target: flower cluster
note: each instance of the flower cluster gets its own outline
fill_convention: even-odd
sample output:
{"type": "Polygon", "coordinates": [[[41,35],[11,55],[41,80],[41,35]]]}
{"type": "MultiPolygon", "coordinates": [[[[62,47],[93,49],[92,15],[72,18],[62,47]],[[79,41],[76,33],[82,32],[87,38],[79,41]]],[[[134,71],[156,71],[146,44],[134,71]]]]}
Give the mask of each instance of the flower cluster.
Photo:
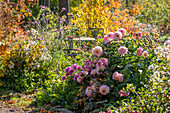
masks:
{"type": "Polygon", "coordinates": [[[72,67],[68,67],[65,69],[66,73],[67,74],[63,76],[62,79],[62,80],[66,80],[65,79],[69,74],[70,76],[74,75],[74,76],[73,80],[79,82],[77,83],[82,83],[84,78],[90,76],[95,76],[96,74],[100,74],[100,71],[104,71],[104,70],[108,64],[108,60],[106,58],[102,58],[98,60],[93,60],[95,61],[91,62],[90,59],[88,59],[85,61],[85,65],[83,69],[82,66],[78,66],[78,64],[73,64],[72,67]],[[77,69],[79,71],[81,71],[77,73],[79,74],[76,74],[77,69]]]}
{"type": "Polygon", "coordinates": [[[170,61],[170,40],[168,40],[164,43],[164,47],[162,47],[160,46],[155,49],[154,52],[156,54],[162,58],[167,59],[165,60],[170,61]]]}
{"type": "MultiPolygon", "coordinates": [[[[67,67],[65,70],[66,73],[62,78],[64,81],[69,74],[72,77],[67,77],[76,81],[80,89],[77,92],[77,98],[75,102],[76,103],[77,103],[82,100],[80,99],[86,98],[88,102],[92,101],[89,99],[92,99],[98,102],[99,101],[103,101],[103,99],[112,97],[112,96],[116,97],[112,100],[120,100],[120,98],[115,98],[117,97],[130,98],[129,96],[129,92],[121,89],[129,82],[131,83],[134,82],[138,85],[140,85],[139,81],[143,79],[143,78],[147,76],[141,76],[141,73],[145,72],[146,66],[143,65],[143,62],[146,61],[145,64],[148,65],[148,59],[150,59],[150,56],[148,55],[148,51],[144,51],[145,47],[144,49],[138,45],[132,44],[136,41],[129,39],[122,38],[126,36],[126,30],[122,28],[119,29],[119,30],[113,33],[114,32],[109,32],[108,34],[103,37],[105,44],[101,43],[101,45],[93,48],[92,51],[93,54],[88,59],[84,61],[81,68],[77,68],[80,66],[78,64],[74,64],[70,67],[67,67]],[[137,56],[141,56],[143,55],[147,59],[143,60],[143,58],[137,56]],[[130,77],[132,76],[136,76],[134,78],[130,77]],[[136,49],[138,51],[135,53],[136,49]],[[134,57],[136,57],[135,60],[134,59],[133,61],[134,57]],[[126,71],[121,71],[124,69],[126,71]]],[[[142,34],[139,31],[140,39],[142,34]]]]}
{"type": "Polygon", "coordinates": [[[22,70],[31,69],[38,69],[40,66],[40,64],[42,61],[51,60],[52,58],[49,54],[46,47],[44,45],[40,45],[36,42],[34,41],[28,41],[28,43],[26,43],[19,45],[15,45],[10,52],[5,52],[5,54],[1,56],[3,57],[2,63],[6,68],[8,71],[8,68],[11,69],[15,67],[19,67],[23,65],[24,65],[24,69],[22,70]],[[21,62],[17,62],[15,61],[19,59],[21,59],[26,63],[21,62]],[[18,51],[19,50],[21,51],[18,51]]]}
{"type": "Polygon", "coordinates": [[[93,50],[92,50],[94,55],[99,56],[101,56],[103,51],[101,47],[99,46],[95,46],[97,47],[93,48],[93,50]]]}
{"type": "Polygon", "coordinates": [[[164,80],[169,79],[166,77],[170,76],[169,66],[167,69],[164,65],[161,69],[158,65],[156,65],[154,66],[153,64],[149,66],[148,69],[148,70],[152,72],[151,76],[150,77],[150,81],[152,81],[152,82],[157,84],[162,83],[163,83],[164,80]]]}
{"type": "MultiPolygon", "coordinates": [[[[110,92],[110,88],[106,85],[98,84],[97,83],[96,75],[102,75],[104,71],[104,70],[108,64],[108,59],[104,58],[99,58],[101,59],[92,61],[89,59],[86,60],[85,63],[84,67],[82,69],[82,66],[78,66],[78,64],[73,64],[72,67],[68,67],[65,69],[66,73],[67,74],[62,77],[62,80],[66,80],[65,79],[69,74],[70,76],[74,75],[73,80],[78,82],[79,83],[84,83],[82,82],[90,77],[92,81],[96,81],[94,83],[90,83],[90,86],[87,87],[85,91],[86,96],[91,97],[93,93],[101,92],[100,93],[100,94],[105,95],[106,95],[110,92]],[[79,71],[78,74],[74,72],[78,71],[77,70],[79,71]]],[[[94,55],[99,56],[102,54],[102,48],[98,46],[93,49],[93,51],[94,55]]]]}
{"type": "Polygon", "coordinates": [[[146,59],[148,56],[148,52],[147,51],[143,51],[143,48],[141,47],[137,49],[137,54],[138,56],[142,56],[143,55],[146,59]]]}
{"type": "Polygon", "coordinates": [[[125,91],[121,91],[123,90],[119,91],[119,93],[120,97],[124,96],[128,96],[129,94],[129,92],[124,93],[126,92],[125,91]]]}
{"type": "MultiPolygon", "coordinates": [[[[65,69],[66,75],[65,74],[62,78],[62,80],[65,80],[68,75],[72,76],[74,73],[75,72],[77,71],[75,70],[79,70],[82,69],[82,66],[78,66],[77,62],[76,64],[73,64],[72,67],[68,67],[65,69]]],[[[83,78],[79,77],[79,73],[78,75],[76,74],[75,74],[73,80],[77,81],[77,79],[80,83],[83,78]]]]}
{"type": "Polygon", "coordinates": [[[118,41],[124,36],[126,35],[126,30],[124,28],[120,28],[119,30],[113,33],[114,32],[109,32],[108,34],[104,36],[104,41],[105,43],[109,43],[113,40],[118,41]]]}
{"type": "Polygon", "coordinates": [[[118,80],[119,82],[123,82],[123,75],[117,72],[116,71],[113,75],[112,79],[114,80],[118,80]]]}
{"type": "Polygon", "coordinates": [[[99,87],[99,92],[103,95],[105,95],[109,93],[110,92],[109,89],[110,89],[107,85],[103,85],[99,87]]]}
{"type": "Polygon", "coordinates": [[[119,53],[124,56],[126,53],[127,55],[128,50],[129,49],[123,46],[122,46],[118,49],[118,53],[119,53]]]}
{"type": "Polygon", "coordinates": [[[38,31],[32,28],[30,32],[31,34],[31,35],[35,36],[39,35],[38,31]]]}

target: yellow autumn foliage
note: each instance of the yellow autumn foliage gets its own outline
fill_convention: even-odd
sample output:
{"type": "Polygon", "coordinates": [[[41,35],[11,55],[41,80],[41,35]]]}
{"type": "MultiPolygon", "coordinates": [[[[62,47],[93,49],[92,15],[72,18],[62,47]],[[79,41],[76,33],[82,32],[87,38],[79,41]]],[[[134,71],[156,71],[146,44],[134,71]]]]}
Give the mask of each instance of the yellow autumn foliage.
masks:
{"type": "Polygon", "coordinates": [[[118,28],[122,28],[126,29],[128,33],[132,33],[131,32],[135,34],[135,32],[139,32],[139,29],[134,29],[133,25],[134,26],[138,21],[134,20],[135,19],[131,16],[129,15],[135,15],[140,14],[140,7],[139,9],[137,2],[130,10],[128,9],[120,10],[121,4],[121,2],[119,1],[111,0],[107,1],[110,3],[106,3],[105,0],[82,0],[82,5],[81,3],[78,7],[72,8],[72,11],[74,11],[70,13],[75,14],[71,20],[71,26],[72,28],[75,27],[79,29],[80,29],[81,33],[82,34],[86,35],[87,33],[87,29],[90,28],[103,28],[104,30],[104,34],[118,30],[118,28]]]}

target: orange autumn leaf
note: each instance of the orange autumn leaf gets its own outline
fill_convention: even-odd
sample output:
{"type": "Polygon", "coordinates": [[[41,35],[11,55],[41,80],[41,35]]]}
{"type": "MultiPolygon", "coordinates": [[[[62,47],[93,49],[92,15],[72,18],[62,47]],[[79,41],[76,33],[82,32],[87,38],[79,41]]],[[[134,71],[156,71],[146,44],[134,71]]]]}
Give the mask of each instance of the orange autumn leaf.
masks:
{"type": "Polygon", "coordinates": [[[8,104],[13,104],[15,102],[11,101],[8,101],[8,104]]]}

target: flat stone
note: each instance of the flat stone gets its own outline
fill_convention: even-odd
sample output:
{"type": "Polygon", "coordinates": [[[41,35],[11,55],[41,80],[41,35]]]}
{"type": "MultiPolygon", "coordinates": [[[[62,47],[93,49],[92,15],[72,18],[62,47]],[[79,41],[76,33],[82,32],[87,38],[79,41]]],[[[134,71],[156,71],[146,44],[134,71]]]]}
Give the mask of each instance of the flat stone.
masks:
{"type": "Polygon", "coordinates": [[[60,108],[56,110],[59,112],[64,113],[73,113],[73,112],[65,108],[60,108]]]}

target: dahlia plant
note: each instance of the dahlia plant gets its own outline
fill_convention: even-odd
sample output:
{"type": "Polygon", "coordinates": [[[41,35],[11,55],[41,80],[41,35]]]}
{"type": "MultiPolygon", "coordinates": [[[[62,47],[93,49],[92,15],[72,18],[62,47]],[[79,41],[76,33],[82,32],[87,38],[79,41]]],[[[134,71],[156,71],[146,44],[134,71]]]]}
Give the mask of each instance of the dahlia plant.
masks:
{"type": "Polygon", "coordinates": [[[122,28],[117,31],[113,33],[113,32],[108,33],[103,39],[104,41],[99,44],[101,46],[97,46],[91,50],[93,55],[88,58],[84,63],[85,64],[80,66],[77,64],[73,64],[72,66],[65,69],[66,74],[61,78],[64,80],[70,78],[77,82],[80,89],[77,93],[77,95],[75,98],[75,104],[79,106],[79,108],[83,108],[89,111],[101,106],[105,103],[113,103],[124,98],[126,98],[131,94],[127,91],[121,89],[129,83],[132,83],[138,88],[142,86],[142,83],[147,83],[149,76],[147,68],[150,64],[151,59],[154,57],[151,53],[153,52],[144,47],[140,41],[141,40],[128,39],[124,37],[128,37],[125,29],[122,28]]]}
{"type": "Polygon", "coordinates": [[[155,49],[153,54],[157,54],[157,58],[156,56],[153,60],[152,58],[152,63],[148,68],[148,73],[151,75],[148,80],[148,84],[143,84],[142,88],[136,89],[133,84],[129,85],[127,83],[127,87],[122,89],[125,91],[120,91],[120,96],[125,95],[127,94],[123,93],[128,91],[131,93],[135,94],[136,97],[133,96],[123,100],[122,100],[117,103],[121,106],[117,108],[113,106],[110,106],[109,109],[110,113],[119,112],[125,113],[126,112],[132,113],[134,112],[138,113],[143,112],[152,112],[150,113],[157,112],[168,112],[170,111],[170,107],[168,105],[170,104],[169,100],[170,98],[169,96],[170,92],[169,88],[170,84],[170,78],[169,80],[170,73],[170,69],[169,62],[170,62],[167,57],[170,57],[167,55],[162,55],[165,54],[169,54],[169,49],[170,45],[169,41],[170,40],[166,41],[162,47],[160,46],[155,49]]]}

